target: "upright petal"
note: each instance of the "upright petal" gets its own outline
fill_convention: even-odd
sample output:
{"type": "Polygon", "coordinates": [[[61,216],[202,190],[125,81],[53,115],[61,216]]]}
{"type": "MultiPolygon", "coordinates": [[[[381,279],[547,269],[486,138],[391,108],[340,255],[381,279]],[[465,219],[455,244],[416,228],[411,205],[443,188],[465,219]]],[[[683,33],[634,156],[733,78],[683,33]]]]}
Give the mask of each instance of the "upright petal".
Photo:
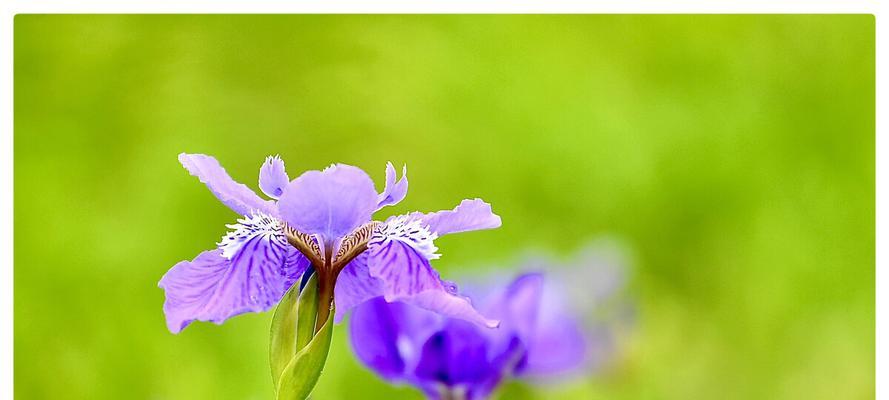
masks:
{"type": "Polygon", "coordinates": [[[391,163],[387,163],[386,172],[386,185],[384,191],[378,195],[378,200],[377,209],[396,204],[400,202],[406,195],[408,187],[408,181],[406,175],[406,165],[404,165],[401,179],[396,182],[396,172],[394,167],[391,163]]]}
{"type": "Polygon", "coordinates": [[[240,215],[249,215],[254,211],[260,211],[274,215],[278,214],[274,202],[261,199],[258,195],[246,186],[234,181],[221,166],[215,158],[201,154],[191,154],[181,153],[178,158],[181,164],[194,176],[198,177],[201,182],[205,183],[212,193],[224,204],[240,215]]]}
{"type": "Polygon", "coordinates": [[[260,169],[259,182],[260,189],[269,197],[277,200],[283,193],[290,180],[285,170],[284,161],[277,155],[275,156],[268,156],[260,169]]]}
{"type": "Polygon", "coordinates": [[[164,309],[169,330],[174,333],[178,333],[194,320],[209,321],[219,324],[232,316],[247,312],[261,312],[267,310],[277,303],[289,287],[302,273],[308,264],[298,252],[293,252],[277,238],[261,235],[254,235],[246,240],[230,258],[223,256],[223,249],[203,252],[191,262],[185,261],[178,263],[166,273],[158,285],[165,290],[166,298],[164,309]]]}
{"type": "Polygon", "coordinates": [[[372,182],[365,172],[356,167],[337,163],[321,171],[308,171],[288,184],[278,203],[281,215],[285,221],[298,231],[309,234],[320,234],[327,240],[333,240],[347,234],[357,227],[369,221],[377,206],[377,195],[372,182]]]}
{"type": "Polygon", "coordinates": [[[477,230],[497,228],[501,225],[501,218],[492,212],[491,205],[479,199],[468,199],[462,201],[459,205],[452,210],[448,210],[425,214],[415,213],[411,215],[418,217],[428,225],[430,231],[440,236],[446,234],[463,232],[477,230]]]}

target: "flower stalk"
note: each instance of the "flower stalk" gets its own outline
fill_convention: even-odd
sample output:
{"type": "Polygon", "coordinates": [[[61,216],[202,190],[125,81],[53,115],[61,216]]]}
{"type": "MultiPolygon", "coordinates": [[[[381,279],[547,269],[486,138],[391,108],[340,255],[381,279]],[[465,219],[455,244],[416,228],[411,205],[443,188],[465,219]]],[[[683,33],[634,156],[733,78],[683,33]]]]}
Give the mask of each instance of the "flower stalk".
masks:
{"type": "Polygon", "coordinates": [[[318,288],[318,310],[314,330],[315,333],[319,332],[324,324],[327,320],[333,303],[333,296],[336,277],[330,270],[323,270],[319,273],[318,288]]]}

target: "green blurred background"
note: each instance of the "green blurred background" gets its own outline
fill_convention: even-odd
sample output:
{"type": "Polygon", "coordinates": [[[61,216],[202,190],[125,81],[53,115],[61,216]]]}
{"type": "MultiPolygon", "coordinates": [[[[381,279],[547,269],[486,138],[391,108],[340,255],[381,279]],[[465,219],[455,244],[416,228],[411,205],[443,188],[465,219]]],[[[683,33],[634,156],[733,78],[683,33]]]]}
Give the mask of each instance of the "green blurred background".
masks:
{"type": "MultiPolygon", "coordinates": [[[[512,384],[500,398],[673,399],[864,399],[874,397],[874,176],[875,78],[873,16],[19,16],[15,19],[14,324],[15,395],[23,399],[270,399],[273,394],[267,364],[268,313],[239,316],[220,326],[198,322],[176,336],[165,330],[158,279],[173,264],[214,246],[235,216],[177,163],[178,152],[214,154],[235,178],[255,188],[258,168],[266,155],[281,153],[292,176],[339,161],[360,166],[381,183],[386,160],[408,164],[411,188],[408,198],[391,212],[450,208],[465,197],[484,196],[504,219],[502,229],[442,238],[439,268],[449,277],[487,265],[508,265],[528,247],[570,255],[591,236],[619,236],[634,252],[631,292],[638,310],[633,328],[621,336],[621,353],[596,377],[544,389],[512,384]]],[[[420,398],[414,389],[389,387],[353,359],[341,326],[315,398],[420,398]]]]}

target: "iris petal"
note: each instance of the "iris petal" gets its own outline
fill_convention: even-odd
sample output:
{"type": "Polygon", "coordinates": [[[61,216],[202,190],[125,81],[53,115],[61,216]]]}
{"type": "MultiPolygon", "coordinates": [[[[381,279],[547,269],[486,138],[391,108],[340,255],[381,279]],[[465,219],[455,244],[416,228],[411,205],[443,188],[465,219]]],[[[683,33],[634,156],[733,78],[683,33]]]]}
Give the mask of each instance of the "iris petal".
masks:
{"type": "Polygon", "coordinates": [[[377,278],[370,275],[368,270],[367,259],[367,253],[362,253],[350,262],[346,266],[340,273],[337,279],[334,298],[336,303],[335,318],[335,322],[339,323],[348,312],[354,307],[372,298],[383,295],[383,282],[377,278]]]}
{"type": "Polygon", "coordinates": [[[308,262],[303,255],[263,235],[257,235],[247,239],[231,258],[224,257],[220,249],[204,252],[191,261],[182,261],[170,269],[159,282],[159,286],[165,290],[164,310],[169,330],[174,333],[178,333],[194,320],[209,321],[219,324],[231,317],[242,313],[266,311],[279,301],[283,295],[308,266],[308,262]]]}
{"type": "Polygon", "coordinates": [[[377,206],[377,195],[372,181],[365,172],[356,167],[337,163],[321,171],[308,171],[288,184],[279,200],[278,206],[282,217],[290,226],[303,233],[322,235],[327,242],[344,236],[359,226],[369,221],[377,206]]]}
{"type": "Polygon", "coordinates": [[[398,344],[398,339],[400,335],[397,310],[387,305],[381,298],[366,303],[355,309],[350,321],[350,340],[355,355],[363,362],[388,380],[397,380],[403,377],[405,370],[405,362],[399,353],[398,344]]]}
{"type": "Polygon", "coordinates": [[[360,360],[391,381],[412,380],[412,374],[419,362],[423,343],[435,332],[440,329],[445,320],[438,314],[400,302],[388,303],[380,296],[359,304],[354,310],[350,319],[350,339],[353,349],[360,360]]]}
{"type": "Polygon", "coordinates": [[[394,167],[391,163],[387,163],[386,172],[386,184],[383,192],[379,194],[378,199],[377,209],[397,204],[405,198],[408,187],[408,181],[406,175],[406,166],[403,166],[402,175],[401,179],[396,182],[396,172],[394,167]]]}
{"type": "Polygon", "coordinates": [[[278,199],[283,193],[290,180],[286,172],[283,160],[277,156],[268,156],[260,169],[259,180],[259,186],[263,193],[273,199],[278,199]]]}
{"type": "MultiPolygon", "coordinates": [[[[528,353],[526,363],[517,370],[517,374],[541,378],[557,376],[576,371],[590,361],[590,342],[581,326],[580,321],[568,312],[570,308],[565,302],[564,293],[557,285],[545,285],[539,304],[539,312],[534,325],[534,334],[527,344],[528,353]]],[[[606,340],[600,342],[605,345],[606,340]]]]}
{"type": "Polygon", "coordinates": [[[500,319],[501,323],[500,329],[483,332],[488,338],[491,353],[510,364],[506,368],[514,368],[520,365],[517,361],[526,358],[529,344],[535,340],[538,327],[538,320],[544,287],[544,280],[541,273],[526,273],[516,278],[506,287],[496,290],[485,298],[480,307],[488,317],[500,319]]]}
{"type": "Polygon", "coordinates": [[[496,327],[499,322],[485,318],[476,310],[468,299],[453,293],[452,284],[443,282],[438,273],[431,267],[430,260],[436,256],[431,241],[434,236],[429,234],[428,230],[402,229],[403,225],[413,226],[413,220],[397,217],[391,218],[376,231],[368,244],[368,271],[370,275],[381,280],[383,284],[383,295],[386,301],[401,301],[454,318],[464,319],[485,326],[496,327]]]}
{"type": "Polygon", "coordinates": [[[490,363],[487,356],[487,342],[477,327],[464,321],[456,320],[448,320],[443,329],[432,335],[423,345],[420,361],[415,372],[420,380],[440,383],[451,388],[461,386],[474,389],[487,380],[499,375],[490,363]]]}
{"type": "Polygon", "coordinates": [[[411,215],[419,218],[428,225],[429,230],[440,236],[446,234],[470,231],[496,228],[501,226],[501,218],[492,212],[491,205],[480,199],[467,199],[462,201],[459,205],[452,210],[446,210],[427,214],[415,213],[411,215]]]}
{"type": "Polygon", "coordinates": [[[277,210],[274,202],[261,199],[255,192],[246,186],[233,180],[221,166],[215,158],[201,154],[191,154],[182,153],[178,157],[181,164],[194,176],[198,177],[201,182],[205,183],[212,193],[224,204],[240,215],[249,215],[254,211],[258,211],[277,216],[277,210]]]}

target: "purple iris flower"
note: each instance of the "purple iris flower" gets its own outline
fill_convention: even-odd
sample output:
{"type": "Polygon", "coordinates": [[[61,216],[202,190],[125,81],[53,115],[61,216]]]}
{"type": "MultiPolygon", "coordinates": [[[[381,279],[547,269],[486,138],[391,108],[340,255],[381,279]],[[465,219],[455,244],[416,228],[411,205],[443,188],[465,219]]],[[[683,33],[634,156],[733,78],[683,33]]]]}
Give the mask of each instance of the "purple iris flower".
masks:
{"type": "Polygon", "coordinates": [[[496,287],[474,296],[482,313],[501,322],[499,329],[484,329],[465,321],[436,314],[406,303],[391,303],[380,297],[372,299],[358,306],[353,312],[350,323],[350,336],[353,349],[362,362],[390,382],[411,384],[421,389],[432,399],[484,399],[505,377],[536,380],[563,376],[581,371],[590,366],[595,349],[588,333],[582,328],[583,322],[570,312],[566,299],[556,286],[546,282],[542,273],[527,273],[518,277],[506,286],[496,287]]]}
{"type": "Polygon", "coordinates": [[[381,208],[399,203],[407,195],[406,167],[399,180],[391,163],[387,164],[385,188],[378,194],[369,176],[357,167],[341,164],[332,165],[321,171],[309,171],[292,180],[288,177],[282,160],[276,156],[267,158],[259,171],[259,187],[270,200],[263,199],[246,186],[233,180],[212,156],[182,153],[178,159],[190,173],[200,179],[220,201],[241,216],[214,249],[205,251],[192,260],[179,262],[162,277],[158,285],[165,290],[164,312],[169,330],[177,334],[194,320],[209,321],[219,324],[232,316],[247,312],[261,312],[272,308],[311,265],[318,276],[319,306],[318,325],[326,321],[330,307],[335,303],[336,321],[357,304],[378,296],[388,302],[398,301],[450,317],[495,328],[498,322],[485,317],[475,309],[467,298],[457,294],[454,285],[441,279],[429,262],[439,257],[433,240],[445,234],[500,227],[500,217],[492,213],[491,206],[479,199],[464,200],[455,209],[425,214],[417,212],[391,217],[381,222],[372,220],[372,215],[381,208]]]}

